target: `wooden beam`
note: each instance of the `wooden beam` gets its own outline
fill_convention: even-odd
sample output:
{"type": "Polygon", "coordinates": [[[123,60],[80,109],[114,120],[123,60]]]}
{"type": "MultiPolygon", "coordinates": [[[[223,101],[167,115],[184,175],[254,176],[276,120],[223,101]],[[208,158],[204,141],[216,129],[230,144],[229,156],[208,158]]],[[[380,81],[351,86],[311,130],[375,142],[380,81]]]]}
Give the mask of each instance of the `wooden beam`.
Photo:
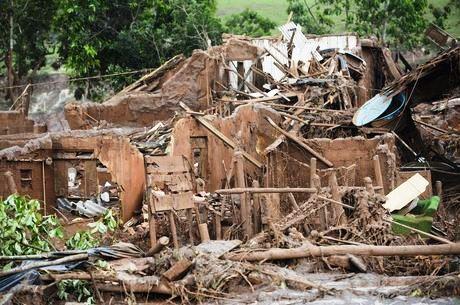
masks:
{"type": "Polygon", "coordinates": [[[271,126],[291,140],[309,152],[315,157],[319,160],[326,164],[329,167],[333,167],[333,163],[328,160],[305,143],[302,141],[297,137],[284,130],[278,126],[273,121],[270,117],[265,117],[271,126]]]}
{"type": "Polygon", "coordinates": [[[223,258],[235,261],[240,261],[244,260],[249,261],[278,260],[312,257],[319,257],[335,255],[346,255],[350,254],[354,255],[373,256],[419,256],[442,255],[460,255],[460,243],[453,244],[431,245],[416,245],[394,246],[355,245],[321,246],[310,246],[290,249],[274,248],[264,251],[241,253],[234,253],[226,254],[223,258]]]}
{"type": "Polygon", "coordinates": [[[231,194],[252,193],[316,193],[317,190],[314,188],[257,188],[251,187],[253,188],[242,188],[224,189],[220,189],[215,191],[216,193],[221,194],[226,194],[224,195],[231,194]]]}
{"type": "MultiPolygon", "coordinates": [[[[201,124],[209,131],[233,149],[236,149],[237,147],[236,143],[232,140],[226,136],[220,131],[216,128],[208,121],[204,118],[200,116],[196,115],[192,113],[191,115],[201,124]]],[[[246,152],[241,150],[242,153],[245,158],[246,159],[258,168],[261,169],[263,166],[263,164],[246,152]]],[[[180,103],[180,107],[185,110],[185,111],[190,112],[191,110],[188,106],[181,102],[180,103]]]]}

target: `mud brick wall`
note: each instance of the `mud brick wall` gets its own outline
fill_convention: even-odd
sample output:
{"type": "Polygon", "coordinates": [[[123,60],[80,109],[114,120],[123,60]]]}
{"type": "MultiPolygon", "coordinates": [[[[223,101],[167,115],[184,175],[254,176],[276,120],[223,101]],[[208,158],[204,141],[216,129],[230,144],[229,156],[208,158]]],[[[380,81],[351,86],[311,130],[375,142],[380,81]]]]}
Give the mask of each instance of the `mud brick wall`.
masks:
{"type": "MultiPolygon", "coordinates": [[[[178,121],[175,126],[173,133],[172,147],[171,154],[178,156],[183,155],[193,164],[193,148],[191,144],[193,138],[202,138],[206,142],[207,152],[206,172],[202,178],[206,181],[206,191],[213,191],[224,187],[226,172],[230,170],[234,150],[202,126],[194,118],[185,118],[178,121]]],[[[265,116],[270,116],[277,124],[281,119],[279,115],[267,107],[248,105],[239,107],[232,116],[224,118],[211,118],[211,123],[224,134],[235,142],[240,144],[243,150],[244,150],[263,163],[267,159],[263,154],[264,149],[274,141],[277,135],[275,130],[268,123],[265,119],[265,116]]],[[[254,179],[259,179],[262,186],[262,171],[258,169],[247,160],[245,163],[245,170],[247,175],[254,179]]]]}
{"type": "Polygon", "coordinates": [[[0,111],[0,135],[16,134],[23,133],[30,133],[34,132],[34,121],[29,119],[25,117],[23,113],[16,111],[0,111]]]}
{"type": "Polygon", "coordinates": [[[54,206],[55,198],[53,178],[53,168],[43,163],[43,161],[12,161],[0,160],[0,197],[4,199],[10,195],[4,173],[9,170],[13,175],[14,180],[19,194],[27,195],[35,199],[43,201],[46,195],[47,213],[55,213],[52,210],[50,205],[54,206]]]}
{"type": "MultiPolygon", "coordinates": [[[[376,179],[372,160],[373,156],[378,155],[380,160],[380,166],[382,171],[385,194],[394,186],[396,169],[395,143],[394,137],[390,134],[367,139],[360,137],[329,139],[323,138],[307,139],[306,143],[327,159],[332,162],[335,168],[346,167],[356,164],[355,175],[355,186],[364,186],[363,180],[365,176],[371,177],[375,184],[376,179]]],[[[312,155],[302,150],[292,143],[286,143],[280,150],[272,153],[270,157],[268,172],[268,176],[269,186],[278,187],[290,186],[291,187],[306,187],[310,185],[310,173],[309,166],[312,155]]],[[[327,179],[326,174],[320,173],[322,185],[327,185],[327,179]]],[[[317,162],[318,169],[325,169],[328,167],[319,160],[317,162]]],[[[339,175],[339,184],[341,179],[339,175]]]]}
{"type": "Polygon", "coordinates": [[[135,210],[141,207],[143,197],[145,181],[144,157],[132,144],[131,146],[129,139],[123,136],[111,135],[100,135],[89,137],[85,137],[83,132],[81,137],[69,136],[53,139],[53,148],[57,149],[73,151],[94,151],[94,155],[100,162],[106,166],[114,181],[124,189],[119,196],[122,203],[122,215],[123,221],[129,220],[133,215],[135,210]]]}

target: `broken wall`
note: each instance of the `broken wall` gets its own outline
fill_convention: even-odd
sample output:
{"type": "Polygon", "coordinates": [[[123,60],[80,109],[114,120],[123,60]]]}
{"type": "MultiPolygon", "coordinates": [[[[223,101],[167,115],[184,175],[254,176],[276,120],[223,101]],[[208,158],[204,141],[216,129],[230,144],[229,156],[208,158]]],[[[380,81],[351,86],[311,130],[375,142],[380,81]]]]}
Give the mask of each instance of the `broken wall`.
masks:
{"type": "MultiPolygon", "coordinates": [[[[376,178],[372,159],[375,155],[379,155],[380,167],[382,171],[384,187],[385,192],[391,189],[394,185],[396,166],[395,143],[394,138],[391,134],[387,134],[369,139],[362,137],[340,138],[335,139],[317,138],[304,140],[307,144],[328,160],[332,162],[335,168],[344,168],[338,171],[339,186],[344,184],[345,167],[356,165],[355,169],[348,174],[355,177],[350,177],[349,182],[355,182],[349,186],[364,186],[364,177],[371,177],[376,187],[376,178]]],[[[288,142],[283,145],[280,150],[271,152],[268,167],[268,187],[305,187],[310,186],[310,159],[314,156],[309,153],[302,150],[292,143],[288,142]]],[[[322,186],[328,185],[327,174],[324,172],[320,174],[322,186]]],[[[317,164],[318,169],[324,170],[328,167],[318,159],[317,164]]]]}
{"type": "Polygon", "coordinates": [[[126,88],[108,100],[101,104],[89,102],[83,103],[75,102],[65,105],[65,116],[71,129],[88,129],[102,121],[116,125],[131,126],[149,126],[159,121],[166,120],[173,116],[175,112],[180,110],[179,103],[183,102],[195,111],[206,110],[212,103],[212,91],[217,89],[222,90],[221,86],[216,83],[226,84],[228,79],[228,73],[225,68],[231,60],[254,60],[260,52],[258,48],[246,42],[238,41],[233,39],[224,45],[211,48],[207,51],[195,50],[191,56],[185,60],[177,60],[167,72],[163,71],[156,77],[138,82],[126,88]]]}
{"type": "Polygon", "coordinates": [[[0,111],[0,123],[1,121],[0,130],[0,135],[16,134],[25,133],[33,133],[35,124],[33,120],[27,118],[22,112],[18,111],[0,111]]]}
{"type": "MultiPolygon", "coordinates": [[[[194,151],[205,159],[198,163],[204,164],[204,168],[201,169],[202,177],[206,183],[206,190],[211,191],[225,187],[226,172],[230,170],[234,150],[202,126],[194,118],[183,118],[177,122],[174,128],[171,152],[172,155],[180,156],[183,155],[192,163],[194,163],[194,151]]],[[[237,108],[233,114],[229,117],[223,118],[215,118],[210,122],[226,136],[238,143],[242,149],[261,162],[265,161],[265,157],[262,153],[267,146],[273,142],[276,137],[276,133],[265,119],[265,115],[271,117],[274,122],[279,123],[281,119],[279,115],[274,111],[267,107],[259,105],[245,105],[237,108]]],[[[249,162],[245,161],[245,170],[247,174],[254,178],[261,177],[262,172],[249,162]]]]}
{"type": "Polygon", "coordinates": [[[7,197],[9,193],[4,175],[7,170],[12,172],[19,193],[42,200],[46,199],[48,213],[53,211],[51,207],[55,206],[56,196],[67,196],[67,169],[79,163],[83,164],[85,175],[80,195],[88,196],[96,192],[98,184],[98,175],[96,165],[96,159],[105,165],[112,178],[122,189],[120,196],[123,220],[127,222],[133,215],[135,210],[140,208],[143,198],[145,177],[144,160],[143,156],[135,147],[131,145],[129,139],[123,134],[119,134],[115,131],[108,130],[103,133],[92,133],[78,132],[59,134],[51,134],[52,147],[47,147],[48,143],[44,142],[40,145],[28,145],[33,142],[37,142],[40,138],[30,140],[23,146],[14,151],[16,154],[7,153],[3,154],[4,150],[0,152],[0,169],[0,196],[7,197]],[[94,153],[90,159],[74,157],[64,158],[63,154],[71,152],[77,152],[94,153]],[[27,145],[31,146],[35,149],[23,150],[27,145]]]}

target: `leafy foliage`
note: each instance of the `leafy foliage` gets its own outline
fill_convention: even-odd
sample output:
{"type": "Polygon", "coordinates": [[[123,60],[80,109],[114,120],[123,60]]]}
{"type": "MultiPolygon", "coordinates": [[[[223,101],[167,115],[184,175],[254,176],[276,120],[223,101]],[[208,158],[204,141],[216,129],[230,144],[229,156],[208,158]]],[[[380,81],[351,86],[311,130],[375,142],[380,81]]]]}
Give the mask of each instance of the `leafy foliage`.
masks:
{"type": "MultiPolygon", "coordinates": [[[[90,231],[81,231],[74,234],[71,238],[67,240],[66,245],[68,249],[87,250],[99,246],[100,240],[94,235],[97,233],[104,234],[109,231],[114,231],[118,226],[118,222],[113,214],[112,210],[107,210],[101,218],[90,227],[94,228],[90,231]]],[[[63,280],[58,285],[58,295],[60,299],[67,300],[70,295],[74,296],[78,301],[85,299],[87,304],[95,304],[95,301],[92,287],[88,281],[78,280],[63,280]]],[[[98,260],[95,265],[103,269],[107,268],[107,262],[100,260],[98,260]]]]}
{"type": "Polygon", "coordinates": [[[229,18],[225,23],[225,31],[236,34],[257,37],[268,35],[270,34],[271,30],[275,28],[276,23],[254,11],[246,9],[244,11],[238,14],[232,14],[229,18]]]}
{"type": "MultiPolygon", "coordinates": [[[[64,0],[59,2],[58,12],[54,21],[59,45],[59,55],[67,66],[73,69],[78,77],[95,74],[117,73],[122,71],[143,69],[147,67],[156,67],[171,57],[180,53],[190,54],[196,48],[207,48],[210,44],[220,42],[221,24],[215,16],[215,0],[148,0],[144,1],[130,0],[64,0]]],[[[129,78],[121,76],[113,82],[116,90],[125,85],[129,78]]]]}
{"type": "Polygon", "coordinates": [[[310,34],[324,34],[330,31],[333,24],[333,20],[328,17],[328,15],[316,10],[315,11],[303,0],[288,0],[288,12],[293,12],[292,21],[302,26],[302,32],[310,34]]]}
{"type": "Polygon", "coordinates": [[[353,21],[353,28],[359,33],[363,35],[376,35],[379,40],[385,43],[398,46],[414,47],[421,39],[421,35],[426,27],[426,20],[423,15],[427,12],[428,5],[427,0],[387,0],[383,1],[375,0],[355,0],[356,12],[353,21]]]}
{"type": "Polygon", "coordinates": [[[63,231],[58,219],[54,216],[49,216],[43,217],[40,212],[40,204],[38,200],[32,200],[26,197],[20,196],[15,194],[10,196],[5,200],[0,200],[0,251],[1,255],[23,255],[34,254],[42,252],[50,251],[50,241],[46,238],[63,238],[63,231]]]}
{"type": "Polygon", "coordinates": [[[75,233],[72,237],[67,240],[66,245],[68,249],[72,249],[85,250],[96,247],[98,246],[100,241],[97,237],[97,233],[101,234],[105,234],[109,231],[113,231],[117,228],[119,224],[112,211],[109,208],[99,220],[89,225],[93,229],[90,231],[82,231],[75,233]]]}
{"type": "Polygon", "coordinates": [[[333,24],[332,17],[344,14],[345,18],[347,31],[355,31],[364,36],[376,36],[382,43],[396,46],[415,47],[421,40],[422,34],[426,27],[426,15],[428,12],[428,0],[318,0],[319,8],[314,9],[308,5],[306,1],[298,0],[289,0],[288,12],[293,12],[293,20],[303,26],[305,32],[315,34],[323,34],[330,31],[333,24]]]}
{"type": "Polygon", "coordinates": [[[8,50],[12,41],[13,45],[11,80],[13,85],[17,85],[26,78],[31,70],[36,71],[45,65],[45,56],[53,50],[49,47],[51,40],[51,22],[56,10],[56,4],[55,0],[6,0],[0,2],[0,75],[6,75],[8,63],[8,50]]]}
{"type": "Polygon", "coordinates": [[[58,283],[58,289],[57,296],[62,300],[67,300],[71,294],[72,295],[75,296],[78,302],[85,300],[86,304],[95,304],[95,301],[92,289],[89,281],[79,280],[63,280],[58,283]]]}

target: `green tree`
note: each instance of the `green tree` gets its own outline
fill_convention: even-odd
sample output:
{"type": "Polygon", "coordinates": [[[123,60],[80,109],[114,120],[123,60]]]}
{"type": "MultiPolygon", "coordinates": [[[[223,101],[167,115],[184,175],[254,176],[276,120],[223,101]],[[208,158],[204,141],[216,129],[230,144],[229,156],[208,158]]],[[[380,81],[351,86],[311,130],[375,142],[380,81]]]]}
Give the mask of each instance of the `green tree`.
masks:
{"type": "MultiPolygon", "coordinates": [[[[4,0],[0,2],[0,73],[6,76],[8,86],[15,86],[21,83],[28,76],[32,75],[46,63],[45,56],[53,51],[49,47],[51,32],[51,20],[56,10],[56,4],[54,0],[4,0]]],[[[18,94],[18,89],[9,89],[6,97],[13,101],[18,94]]]]}
{"type": "Polygon", "coordinates": [[[302,31],[307,34],[318,34],[316,35],[324,34],[330,32],[333,22],[329,15],[333,15],[332,11],[325,13],[308,4],[305,0],[288,0],[288,6],[287,11],[293,14],[292,21],[302,26],[302,31]]]}
{"type": "Polygon", "coordinates": [[[268,18],[262,16],[256,12],[248,9],[245,9],[243,12],[229,16],[229,17],[225,23],[225,27],[226,32],[241,35],[245,35],[255,37],[265,36],[270,34],[271,30],[275,28],[276,23],[268,18]]]}
{"type": "Polygon", "coordinates": [[[355,31],[364,36],[376,36],[382,43],[396,46],[413,47],[420,42],[427,23],[426,18],[428,11],[428,4],[427,0],[317,0],[316,4],[309,6],[306,0],[288,0],[288,12],[293,12],[293,21],[302,25],[306,33],[321,34],[331,32],[334,21],[341,17],[345,17],[345,26],[347,31],[355,31]]]}
{"type": "Polygon", "coordinates": [[[428,6],[427,0],[355,0],[355,12],[353,20],[353,27],[360,35],[376,35],[379,40],[384,43],[396,46],[413,47],[421,40],[423,31],[425,30],[427,23],[425,16],[428,6]]]}
{"type": "MultiPolygon", "coordinates": [[[[113,73],[155,67],[171,57],[180,53],[190,54],[193,50],[198,48],[205,49],[211,45],[219,42],[221,31],[221,24],[215,16],[216,5],[214,0],[146,0],[142,1],[132,0],[61,0],[59,4],[59,10],[54,22],[59,44],[59,55],[67,66],[73,70],[76,76],[81,76],[113,73]]],[[[113,80],[112,84],[117,90],[132,79],[121,77],[113,80]]]]}

